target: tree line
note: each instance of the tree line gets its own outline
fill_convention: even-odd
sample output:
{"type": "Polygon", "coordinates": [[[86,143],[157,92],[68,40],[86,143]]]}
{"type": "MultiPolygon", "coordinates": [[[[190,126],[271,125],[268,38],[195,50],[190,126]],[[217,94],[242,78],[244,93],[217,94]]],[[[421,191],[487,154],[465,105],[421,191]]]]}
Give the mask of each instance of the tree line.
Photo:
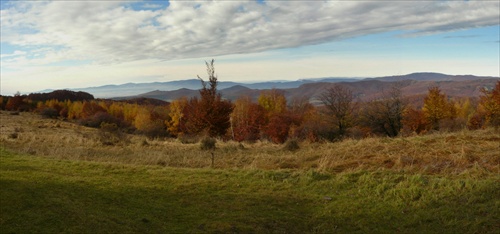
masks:
{"type": "Polygon", "coordinates": [[[86,126],[98,128],[116,128],[123,132],[144,134],[150,137],[171,137],[184,138],[206,136],[227,140],[244,141],[268,140],[277,143],[283,143],[289,138],[313,141],[334,141],[349,137],[383,136],[394,137],[403,134],[421,134],[432,131],[450,131],[464,129],[476,129],[500,126],[500,80],[492,90],[483,89],[479,99],[466,98],[456,99],[449,98],[439,87],[430,87],[420,108],[410,104],[407,98],[402,95],[401,89],[396,82],[378,98],[368,102],[361,102],[353,95],[353,91],[341,84],[334,84],[315,97],[322,105],[311,105],[309,97],[295,98],[291,100],[286,99],[282,90],[263,90],[256,101],[244,96],[232,102],[223,98],[217,89],[218,82],[214,67],[214,60],[206,63],[208,78],[208,82],[198,76],[202,86],[199,97],[177,99],[170,103],[158,101],[129,101],[97,100],[90,94],[67,91],[57,91],[48,95],[35,94],[25,95],[16,94],[12,97],[0,96],[0,109],[14,111],[34,111],[47,118],[62,118],[80,123],[86,126]]]}

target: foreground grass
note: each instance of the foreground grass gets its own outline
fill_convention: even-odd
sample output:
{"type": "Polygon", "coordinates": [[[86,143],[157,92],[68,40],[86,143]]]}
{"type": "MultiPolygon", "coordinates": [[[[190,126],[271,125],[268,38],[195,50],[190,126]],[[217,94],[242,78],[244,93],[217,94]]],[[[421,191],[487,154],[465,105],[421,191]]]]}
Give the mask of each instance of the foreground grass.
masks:
{"type": "Polygon", "coordinates": [[[28,232],[57,233],[61,232],[78,233],[218,233],[336,233],[380,233],[391,232],[414,233],[494,233],[499,231],[500,207],[500,176],[496,173],[478,175],[466,174],[452,176],[409,174],[386,170],[347,172],[336,174],[320,173],[313,170],[269,170],[231,169],[221,170],[199,169],[183,169],[155,166],[53,159],[16,153],[0,148],[0,230],[4,233],[24,233],[28,232]]]}

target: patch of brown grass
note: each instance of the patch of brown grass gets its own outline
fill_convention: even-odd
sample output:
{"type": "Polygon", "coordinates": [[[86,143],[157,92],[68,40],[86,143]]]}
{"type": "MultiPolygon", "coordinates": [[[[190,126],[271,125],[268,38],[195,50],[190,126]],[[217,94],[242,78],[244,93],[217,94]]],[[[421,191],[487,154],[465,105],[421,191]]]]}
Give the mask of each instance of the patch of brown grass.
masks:
{"type": "MultiPolygon", "coordinates": [[[[500,133],[492,129],[472,131],[464,131],[452,133],[436,133],[428,135],[396,138],[370,138],[358,140],[350,139],[333,143],[316,143],[300,142],[300,149],[293,151],[284,149],[282,145],[277,145],[264,141],[252,143],[224,142],[217,142],[217,147],[214,151],[215,162],[214,167],[219,168],[268,169],[293,169],[308,170],[312,169],[329,172],[338,172],[358,170],[392,170],[430,174],[493,173],[500,173],[500,133]]],[[[183,144],[177,140],[150,140],[143,136],[131,135],[127,136],[125,141],[109,145],[103,144],[97,129],[83,127],[73,123],[60,120],[44,119],[34,114],[24,113],[15,116],[0,112],[0,145],[16,152],[58,159],[98,161],[175,167],[206,168],[211,166],[211,153],[200,149],[200,144],[183,144]]]]}

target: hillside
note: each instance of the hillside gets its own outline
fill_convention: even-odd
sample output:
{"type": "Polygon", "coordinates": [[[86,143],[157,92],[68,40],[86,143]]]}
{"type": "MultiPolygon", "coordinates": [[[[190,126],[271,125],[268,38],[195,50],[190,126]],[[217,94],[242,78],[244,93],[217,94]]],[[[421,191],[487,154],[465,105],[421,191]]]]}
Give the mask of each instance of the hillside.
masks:
{"type": "MultiPolygon", "coordinates": [[[[492,129],[486,130],[468,131],[396,138],[369,138],[361,140],[349,139],[341,142],[329,143],[302,143],[299,151],[293,153],[284,149],[282,145],[275,145],[263,140],[255,143],[218,142],[216,168],[262,169],[319,169],[323,171],[338,172],[365,169],[376,170],[382,168],[396,171],[403,170],[407,172],[430,174],[458,174],[478,169],[496,173],[500,172],[500,155],[496,152],[500,145],[500,136],[492,129]]],[[[57,159],[83,160],[151,165],[163,165],[173,167],[205,168],[211,165],[207,153],[199,150],[199,144],[187,144],[196,142],[196,138],[188,139],[151,140],[142,135],[130,135],[120,136],[120,141],[109,147],[107,138],[115,137],[93,128],[84,127],[75,123],[54,119],[45,119],[33,113],[20,113],[20,115],[11,115],[7,112],[0,112],[2,123],[0,127],[0,145],[15,152],[57,159]]]]}
{"type": "Polygon", "coordinates": [[[209,153],[201,150],[199,144],[186,144],[173,140],[151,140],[138,136],[128,136],[118,145],[103,145],[100,131],[60,120],[46,119],[26,112],[16,116],[0,111],[0,199],[0,230],[6,233],[58,233],[62,232],[81,233],[328,233],[336,232],[345,233],[496,233],[498,229],[500,187],[499,178],[500,155],[496,152],[500,145],[500,139],[493,129],[434,134],[401,138],[372,138],[320,144],[301,143],[299,150],[291,152],[278,145],[261,142],[253,143],[217,142],[215,168],[210,168],[209,153]]]}
{"type": "MultiPolygon", "coordinates": [[[[488,88],[490,89],[494,87],[498,79],[479,79],[474,79],[438,81],[428,80],[402,80],[397,82],[401,87],[404,96],[420,96],[425,95],[430,87],[439,86],[442,91],[451,97],[477,97],[481,94],[480,90],[483,88],[488,88]]],[[[362,101],[368,101],[379,97],[392,86],[396,82],[385,81],[378,79],[367,79],[363,80],[346,82],[339,82],[353,90],[354,95],[362,101]]],[[[327,88],[332,86],[336,83],[326,82],[312,82],[303,84],[296,88],[282,89],[288,100],[300,97],[309,97],[312,101],[327,88]]],[[[182,89],[174,91],[157,91],[145,93],[134,97],[141,97],[154,98],[167,101],[171,101],[184,96],[188,97],[197,96],[199,92],[196,90],[182,89]]],[[[223,97],[230,100],[234,100],[242,96],[248,96],[256,100],[260,94],[260,90],[252,89],[242,85],[237,85],[229,88],[219,89],[223,97]]],[[[122,97],[117,99],[124,99],[132,97],[122,97]]]]}
{"type": "Polygon", "coordinates": [[[372,78],[377,80],[384,81],[391,81],[389,82],[398,81],[408,80],[425,81],[466,81],[482,79],[497,79],[500,77],[489,77],[469,75],[450,75],[438,73],[423,72],[421,73],[414,73],[405,75],[395,76],[388,76],[384,77],[372,78]]]}
{"type": "MultiPolygon", "coordinates": [[[[340,83],[338,82],[348,83],[364,81],[372,81],[399,82],[409,80],[421,82],[423,86],[436,85],[432,82],[452,82],[452,84],[459,84],[457,82],[481,80],[487,81],[500,79],[499,77],[485,77],[469,75],[449,75],[437,73],[415,73],[406,75],[368,78],[363,79],[359,78],[347,78],[331,77],[304,79],[293,81],[279,81],[251,82],[245,83],[220,80],[218,86],[219,90],[224,90],[234,86],[241,87],[245,87],[254,90],[260,90],[276,88],[276,89],[291,90],[296,89],[302,86],[312,84],[333,83],[340,83]]],[[[197,90],[201,88],[201,82],[197,79],[184,80],[164,82],[142,83],[130,83],[118,85],[107,85],[103,86],[74,89],[70,90],[87,92],[93,95],[97,98],[105,98],[122,99],[138,97],[149,97],[169,101],[179,97],[181,93],[168,93],[168,91],[173,91],[181,89],[193,90],[197,90]],[[160,93],[156,91],[165,92],[160,93]]],[[[235,92],[227,91],[227,99],[233,100],[238,97],[235,92]]],[[[191,96],[196,95],[196,92],[185,92],[187,96],[191,96]]],[[[255,91],[253,92],[244,92],[245,95],[255,96],[255,91]]],[[[458,94],[462,88],[458,88],[457,92],[458,94]]],[[[296,97],[299,94],[289,94],[296,97]]],[[[42,92],[49,92],[53,90],[46,90],[42,92]]],[[[409,95],[414,95],[412,90],[409,95]]],[[[298,92],[306,91],[308,90],[299,90],[298,92]]],[[[369,93],[364,96],[370,96],[369,93]]],[[[457,89],[452,87],[450,89],[457,89]]]]}

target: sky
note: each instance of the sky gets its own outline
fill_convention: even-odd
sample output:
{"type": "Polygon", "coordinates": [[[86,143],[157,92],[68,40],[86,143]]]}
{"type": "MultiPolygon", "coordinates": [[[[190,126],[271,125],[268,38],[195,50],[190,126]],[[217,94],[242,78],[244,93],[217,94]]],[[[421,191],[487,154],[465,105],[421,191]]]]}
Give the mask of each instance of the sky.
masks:
{"type": "Polygon", "coordinates": [[[205,62],[215,58],[215,68],[219,81],[251,82],[273,80],[292,80],[327,77],[372,77],[407,74],[417,72],[436,72],[454,75],[500,76],[500,0],[468,1],[345,1],[278,1],[274,0],[176,1],[9,1],[1,0],[0,37],[1,41],[0,90],[1,95],[11,95],[16,92],[27,93],[50,89],[80,88],[125,83],[161,82],[206,77],[205,62]]]}

